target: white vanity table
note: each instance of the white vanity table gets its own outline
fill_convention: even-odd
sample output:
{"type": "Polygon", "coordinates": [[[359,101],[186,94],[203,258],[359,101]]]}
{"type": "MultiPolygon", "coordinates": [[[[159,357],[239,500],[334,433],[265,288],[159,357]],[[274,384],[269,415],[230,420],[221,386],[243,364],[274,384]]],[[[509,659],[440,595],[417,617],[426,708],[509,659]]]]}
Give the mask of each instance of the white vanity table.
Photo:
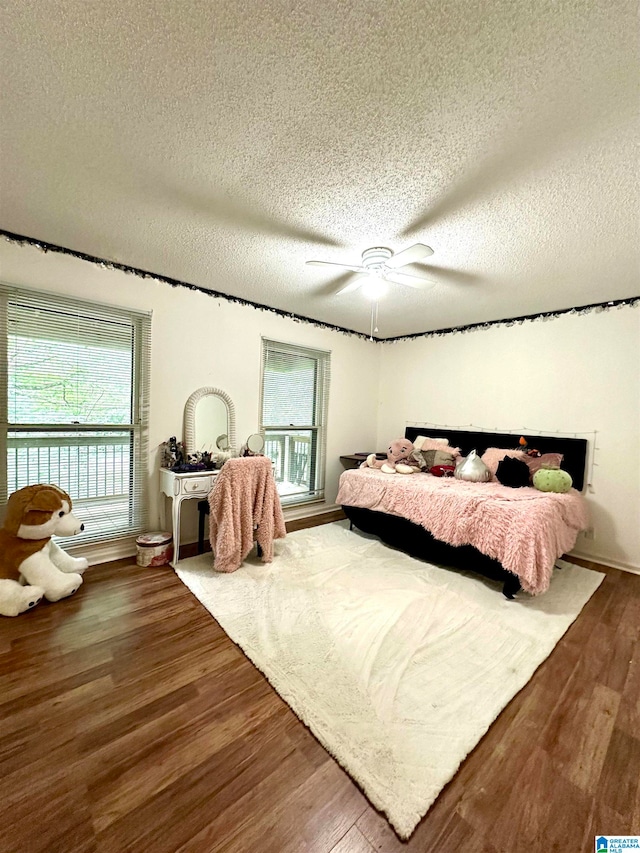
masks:
{"type": "Polygon", "coordinates": [[[179,554],[181,507],[183,501],[191,499],[206,499],[213,486],[218,471],[201,471],[178,473],[164,468],[160,470],[161,514],[161,529],[166,530],[166,521],[165,502],[161,496],[165,495],[171,499],[171,528],[174,545],[174,554],[171,564],[174,568],[178,564],[179,554]]]}
{"type": "MultiPolygon", "coordinates": [[[[207,387],[196,390],[189,398],[185,407],[184,420],[184,444],[187,454],[198,450],[215,448],[216,437],[226,433],[231,448],[235,448],[235,412],[233,402],[225,392],[218,388],[207,387]]],[[[160,468],[160,515],[162,530],[166,529],[165,495],[171,499],[171,528],[174,546],[174,555],[171,565],[175,568],[179,559],[181,510],[182,502],[191,499],[206,499],[214,484],[218,470],[209,470],[182,472],[176,472],[166,468],[160,468]]]]}

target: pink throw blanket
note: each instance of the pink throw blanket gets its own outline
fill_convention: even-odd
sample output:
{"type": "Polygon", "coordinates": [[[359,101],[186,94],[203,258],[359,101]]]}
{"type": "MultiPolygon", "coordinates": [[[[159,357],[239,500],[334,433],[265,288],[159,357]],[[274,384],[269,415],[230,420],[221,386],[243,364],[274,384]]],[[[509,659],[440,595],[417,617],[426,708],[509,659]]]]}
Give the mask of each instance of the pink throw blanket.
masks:
{"type": "Polygon", "coordinates": [[[231,572],[238,569],[257,541],[262,550],[262,562],[271,562],[273,555],[273,539],[286,537],[285,523],[272,469],[272,461],[266,457],[242,457],[228,460],[223,466],[208,497],[210,509],[210,540],[214,556],[214,568],[220,572],[231,572]]]}
{"type": "Polygon", "coordinates": [[[341,475],[337,503],[369,509],[403,517],[426,528],[436,538],[455,546],[472,545],[486,555],[499,561],[503,567],[518,576],[523,589],[534,595],[547,590],[556,559],[573,548],[579,531],[587,528],[588,520],[586,502],[575,489],[566,494],[544,493],[529,487],[514,489],[495,483],[472,483],[449,478],[438,478],[428,474],[390,475],[371,468],[347,470],[341,475]]]}

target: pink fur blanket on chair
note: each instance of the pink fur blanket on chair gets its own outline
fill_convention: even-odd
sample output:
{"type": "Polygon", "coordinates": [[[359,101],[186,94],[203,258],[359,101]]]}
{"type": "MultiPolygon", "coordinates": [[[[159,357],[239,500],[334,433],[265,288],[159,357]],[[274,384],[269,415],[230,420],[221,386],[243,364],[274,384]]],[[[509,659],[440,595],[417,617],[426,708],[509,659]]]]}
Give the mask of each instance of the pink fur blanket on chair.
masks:
{"type": "Polygon", "coordinates": [[[214,556],[214,570],[221,572],[232,572],[238,569],[257,541],[262,551],[262,562],[271,562],[273,555],[273,540],[286,536],[285,523],[272,469],[270,458],[257,456],[229,459],[223,466],[208,497],[210,512],[210,540],[214,556]]]}

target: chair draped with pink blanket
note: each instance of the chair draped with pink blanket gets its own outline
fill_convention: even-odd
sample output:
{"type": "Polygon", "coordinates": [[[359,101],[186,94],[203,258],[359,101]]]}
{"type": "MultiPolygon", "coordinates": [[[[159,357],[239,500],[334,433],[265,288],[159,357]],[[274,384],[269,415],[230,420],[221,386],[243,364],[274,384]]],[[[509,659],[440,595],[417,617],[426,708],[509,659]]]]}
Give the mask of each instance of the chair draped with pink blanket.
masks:
{"type": "Polygon", "coordinates": [[[221,572],[232,572],[239,568],[252,549],[256,541],[263,562],[271,562],[273,555],[273,541],[286,536],[285,523],[273,473],[272,460],[263,456],[231,458],[223,466],[208,497],[210,521],[209,528],[211,548],[214,554],[214,570],[221,572]]]}

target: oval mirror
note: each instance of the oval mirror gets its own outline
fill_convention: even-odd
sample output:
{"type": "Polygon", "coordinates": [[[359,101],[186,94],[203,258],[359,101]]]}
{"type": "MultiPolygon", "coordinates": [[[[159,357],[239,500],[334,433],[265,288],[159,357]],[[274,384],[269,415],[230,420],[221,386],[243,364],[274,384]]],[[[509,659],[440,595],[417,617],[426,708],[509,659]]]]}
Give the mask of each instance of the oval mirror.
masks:
{"type": "Polygon", "coordinates": [[[228,429],[228,416],[226,403],[223,399],[215,395],[210,394],[201,398],[195,407],[194,440],[194,450],[211,452],[215,449],[214,438],[222,432],[226,433],[228,429]]]}
{"type": "Polygon", "coordinates": [[[186,403],[184,417],[184,442],[187,454],[202,451],[212,452],[220,448],[217,442],[223,436],[227,437],[227,450],[235,447],[235,409],[232,400],[223,390],[212,387],[203,387],[192,393],[186,403]]]}
{"type": "Polygon", "coordinates": [[[256,433],[249,436],[246,442],[246,448],[254,454],[259,454],[263,451],[265,443],[264,437],[260,433],[256,433]]]}

